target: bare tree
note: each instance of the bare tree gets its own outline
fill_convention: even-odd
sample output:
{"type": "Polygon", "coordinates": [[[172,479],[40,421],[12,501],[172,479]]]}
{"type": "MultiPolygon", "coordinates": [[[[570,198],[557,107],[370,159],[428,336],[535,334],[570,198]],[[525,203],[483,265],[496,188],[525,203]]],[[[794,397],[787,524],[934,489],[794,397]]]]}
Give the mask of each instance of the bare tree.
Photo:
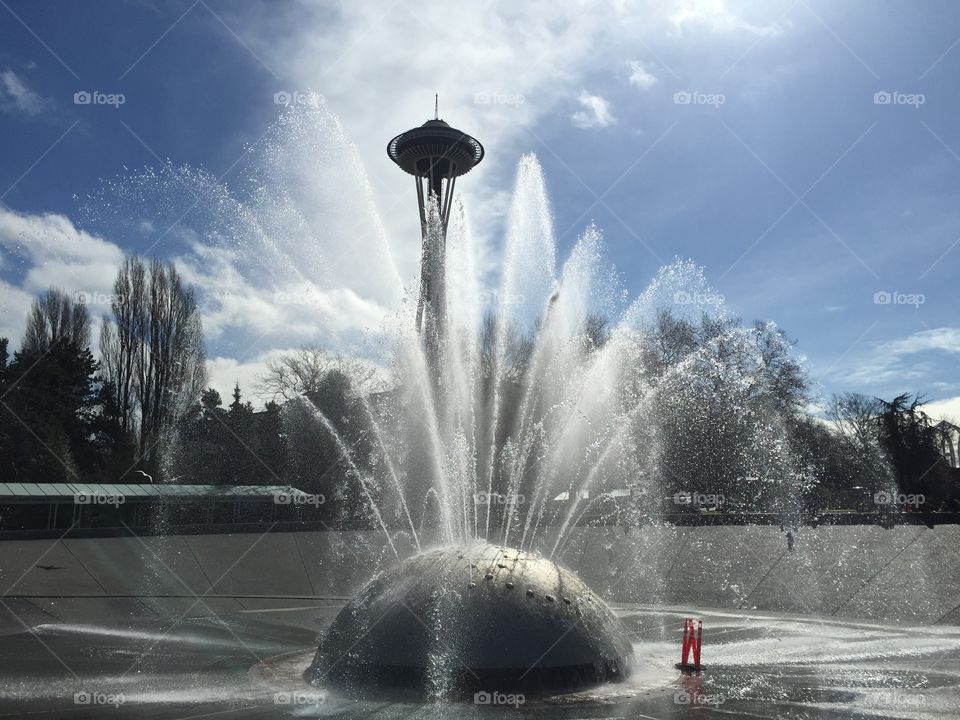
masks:
{"type": "Polygon", "coordinates": [[[480,330],[479,345],[480,373],[484,378],[492,378],[495,371],[504,379],[511,381],[519,381],[527,372],[533,353],[535,338],[534,332],[523,332],[516,323],[507,321],[502,333],[499,325],[500,319],[492,313],[484,316],[480,330]],[[498,352],[503,354],[497,358],[498,352]]]}
{"type": "Polygon", "coordinates": [[[114,320],[104,318],[100,337],[101,355],[105,376],[113,385],[123,431],[128,432],[134,431],[135,387],[134,381],[142,352],[144,331],[146,294],[145,289],[146,276],[144,264],[136,256],[125,259],[119,270],[113,286],[113,296],[111,304],[114,320]]]}
{"type": "Polygon", "coordinates": [[[185,286],[173,265],[164,265],[156,259],[151,260],[147,268],[138,257],[131,257],[121,266],[114,286],[115,296],[112,302],[113,320],[106,320],[100,337],[105,377],[112,385],[125,429],[136,433],[139,458],[150,465],[156,465],[157,449],[167,433],[186,410],[198,397],[206,382],[205,357],[199,312],[192,288],[185,286]]]}
{"type": "Polygon", "coordinates": [[[200,395],[206,383],[205,356],[199,312],[192,288],[184,286],[173,264],[165,265],[152,258],[149,268],[147,311],[142,348],[136,378],[137,396],[141,410],[140,425],[140,447],[149,457],[150,449],[200,395]]]}
{"type": "Polygon", "coordinates": [[[861,447],[866,447],[876,443],[877,427],[878,418],[883,410],[882,401],[872,397],[856,393],[844,393],[832,397],[826,413],[828,419],[838,433],[843,437],[861,447]]]}
{"type": "Polygon", "coordinates": [[[857,484],[865,486],[875,490],[890,486],[893,481],[892,469],[881,445],[879,419],[884,410],[884,403],[879,399],[856,393],[846,393],[832,397],[826,412],[827,419],[844,449],[846,461],[858,474],[857,484]]]}
{"type": "Polygon", "coordinates": [[[316,345],[305,345],[297,350],[289,351],[267,362],[265,373],[259,377],[259,391],[274,400],[281,399],[288,400],[318,392],[331,371],[343,372],[357,393],[364,394],[377,390],[379,385],[379,376],[376,368],[360,359],[330,353],[316,345]]]}
{"type": "Polygon", "coordinates": [[[22,345],[22,351],[41,353],[47,352],[51,346],[61,342],[84,348],[89,347],[90,331],[90,318],[85,304],[79,300],[75,302],[67,293],[55,287],[50,287],[47,291],[33,300],[22,345]]]}
{"type": "Polygon", "coordinates": [[[598,349],[604,346],[610,338],[611,331],[609,318],[596,314],[589,314],[586,319],[581,340],[584,349],[590,351],[598,349]]]}
{"type": "Polygon", "coordinates": [[[677,363],[684,357],[711,338],[698,338],[697,327],[685,319],[676,317],[669,309],[659,308],[649,338],[641,347],[641,361],[645,370],[653,377],[661,377],[668,368],[677,363]]]}
{"type": "Polygon", "coordinates": [[[796,416],[803,410],[808,398],[809,382],[804,365],[793,356],[792,349],[797,341],[790,339],[775,323],[756,320],[753,326],[753,335],[758,353],[763,366],[763,373],[766,380],[765,393],[774,406],[792,416],[796,416]]]}

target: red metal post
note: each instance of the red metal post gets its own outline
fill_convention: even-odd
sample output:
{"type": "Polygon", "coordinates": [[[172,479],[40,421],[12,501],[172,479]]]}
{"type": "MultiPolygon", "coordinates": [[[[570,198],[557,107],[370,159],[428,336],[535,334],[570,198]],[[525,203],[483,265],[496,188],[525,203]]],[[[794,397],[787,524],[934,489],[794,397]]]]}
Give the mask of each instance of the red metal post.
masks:
{"type": "MultiPolygon", "coordinates": [[[[692,643],[693,649],[694,668],[699,671],[700,667],[700,663],[702,640],[702,621],[698,621],[697,633],[696,638],[692,643]]],[[[691,620],[691,636],[693,629],[691,620]]]]}
{"type": "Polygon", "coordinates": [[[687,665],[691,647],[693,640],[693,631],[692,620],[688,618],[684,618],[684,624],[682,642],[681,665],[687,665]]]}

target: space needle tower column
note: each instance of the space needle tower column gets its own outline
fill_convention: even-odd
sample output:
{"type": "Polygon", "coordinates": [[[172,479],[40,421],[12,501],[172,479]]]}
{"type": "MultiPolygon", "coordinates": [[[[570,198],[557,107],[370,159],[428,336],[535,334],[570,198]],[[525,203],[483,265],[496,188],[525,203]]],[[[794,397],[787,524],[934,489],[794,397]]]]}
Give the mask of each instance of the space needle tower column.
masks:
{"type": "Polygon", "coordinates": [[[429,361],[436,369],[446,322],[445,253],[446,235],[456,178],[467,173],[482,160],[485,151],[479,141],[442,120],[436,117],[391,139],[387,147],[388,156],[403,170],[414,177],[422,235],[421,278],[416,317],[417,330],[423,338],[429,361]],[[441,226],[430,233],[428,225],[429,202],[436,202],[441,226]]]}

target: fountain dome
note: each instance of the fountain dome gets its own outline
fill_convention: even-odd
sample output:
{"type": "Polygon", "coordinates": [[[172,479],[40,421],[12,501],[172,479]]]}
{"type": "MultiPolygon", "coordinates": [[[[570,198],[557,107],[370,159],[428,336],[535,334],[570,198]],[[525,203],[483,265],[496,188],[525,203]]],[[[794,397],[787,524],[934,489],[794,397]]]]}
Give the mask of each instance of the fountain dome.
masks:
{"type": "Polygon", "coordinates": [[[451,695],[490,692],[556,693],[576,690],[627,677],[632,662],[632,645],[623,626],[603,601],[573,574],[549,560],[533,554],[480,542],[475,544],[443,547],[412,557],[372,579],[339,614],[321,640],[316,657],[304,677],[312,683],[335,681],[360,691],[370,688],[407,688],[426,692],[440,688],[451,695]]]}

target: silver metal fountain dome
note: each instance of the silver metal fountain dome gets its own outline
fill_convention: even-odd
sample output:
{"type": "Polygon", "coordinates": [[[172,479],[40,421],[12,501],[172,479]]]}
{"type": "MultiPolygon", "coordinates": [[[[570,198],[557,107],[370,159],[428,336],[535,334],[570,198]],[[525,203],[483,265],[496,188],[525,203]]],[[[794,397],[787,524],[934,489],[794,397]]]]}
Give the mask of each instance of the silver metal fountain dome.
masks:
{"type": "Polygon", "coordinates": [[[432,550],[411,558],[372,579],[339,614],[321,640],[314,662],[304,675],[311,683],[340,682],[360,691],[370,688],[402,688],[426,690],[431,683],[454,688],[453,694],[481,691],[548,693],[572,691],[624,678],[630,671],[633,648],[624,628],[604,602],[574,575],[546,558],[509,548],[479,543],[432,550]]]}

